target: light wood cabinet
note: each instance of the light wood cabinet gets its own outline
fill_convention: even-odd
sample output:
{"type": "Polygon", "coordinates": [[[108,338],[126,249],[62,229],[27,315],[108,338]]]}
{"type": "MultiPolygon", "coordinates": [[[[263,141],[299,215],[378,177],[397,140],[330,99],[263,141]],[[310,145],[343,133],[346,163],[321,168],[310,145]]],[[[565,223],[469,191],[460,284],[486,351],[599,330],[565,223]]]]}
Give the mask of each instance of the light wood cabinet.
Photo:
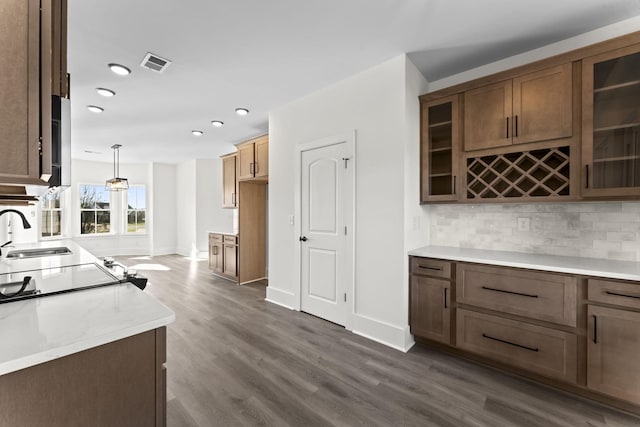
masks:
{"type": "Polygon", "coordinates": [[[237,146],[238,169],[237,174],[238,181],[251,180],[259,180],[264,181],[268,179],[268,170],[269,166],[268,157],[268,135],[265,135],[245,142],[237,146]]]}
{"type": "Polygon", "coordinates": [[[217,233],[209,233],[209,269],[215,274],[233,280],[237,280],[238,276],[238,253],[237,236],[233,235],[225,235],[217,233]]]}
{"type": "Polygon", "coordinates": [[[237,162],[237,154],[230,154],[222,157],[222,168],[223,170],[222,174],[223,194],[223,208],[236,208],[238,204],[236,170],[237,162]]]}
{"type": "Polygon", "coordinates": [[[640,195],[640,76],[637,72],[640,68],[640,45],[634,45],[586,58],[582,61],[583,81],[582,95],[583,103],[583,132],[582,139],[583,179],[583,195],[612,197],[640,195]]]}
{"type": "Polygon", "coordinates": [[[459,95],[454,96],[421,105],[421,202],[453,201],[458,199],[458,168],[460,132],[459,107],[459,95]]]}
{"type": "Polygon", "coordinates": [[[572,64],[568,63],[493,84],[466,91],[464,95],[464,151],[471,151],[539,141],[558,139],[572,136],[573,115],[572,64]]]}
{"type": "Polygon", "coordinates": [[[222,234],[213,234],[209,233],[209,267],[214,273],[221,274],[223,273],[223,251],[222,234]]]}
{"type": "Polygon", "coordinates": [[[66,4],[66,0],[7,0],[2,3],[0,17],[0,60],[0,91],[2,98],[0,109],[0,144],[2,151],[0,158],[0,183],[11,184],[46,185],[52,172],[51,143],[51,94],[62,93],[59,81],[53,82],[54,74],[59,77],[63,72],[66,83],[66,26],[66,4]]]}
{"type": "Polygon", "coordinates": [[[627,310],[589,305],[588,310],[587,386],[592,390],[619,398],[640,405],[640,312],[627,310]]]}

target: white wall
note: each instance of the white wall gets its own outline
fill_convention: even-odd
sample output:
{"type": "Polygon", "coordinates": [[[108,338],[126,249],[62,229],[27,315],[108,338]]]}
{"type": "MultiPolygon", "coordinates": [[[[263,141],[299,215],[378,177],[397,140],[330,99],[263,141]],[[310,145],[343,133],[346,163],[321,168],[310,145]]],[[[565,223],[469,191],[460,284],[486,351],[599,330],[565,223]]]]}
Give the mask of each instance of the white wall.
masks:
{"type": "MultiPolygon", "coordinates": [[[[407,276],[405,242],[405,205],[418,200],[416,166],[412,166],[407,172],[411,176],[416,175],[412,183],[405,176],[406,147],[418,147],[417,96],[426,89],[424,81],[403,55],[287,105],[271,113],[269,119],[270,138],[269,269],[270,281],[267,290],[267,300],[293,308],[299,308],[299,301],[294,300],[294,291],[299,285],[299,278],[294,277],[291,262],[294,258],[294,246],[299,243],[287,218],[294,213],[294,187],[293,164],[296,145],[350,131],[356,130],[356,214],[355,307],[353,331],[403,350],[408,347],[407,302],[407,276]],[[414,192],[406,201],[405,192],[414,192]]],[[[422,224],[422,236],[415,240],[426,244],[428,224],[422,224]]],[[[426,218],[420,208],[412,207],[410,214],[426,218]]]]}
{"type": "Polygon", "coordinates": [[[191,160],[177,165],[176,178],[176,202],[177,212],[176,216],[177,224],[177,253],[195,258],[197,257],[196,214],[196,160],[191,160]]]}
{"type": "MultiPolygon", "coordinates": [[[[557,204],[514,204],[434,205],[431,209],[431,244],[439,245],[525,252],[619,260],[640,261],[640,202],[582,202],[557,204]],[[531,232],[517,231],[516,222],[519,217],[531,218],[531,232]]],[[[593,31],[447,78],[428,84],[432,91],[505,70],[629,33],[640,30],[640,16],[593,31]]]]}
{"type": "Polygon", "coordinates": [[[177,165],[176,182],[176,190],[177,253],[194,258],[206,258],[208,253],[208,231],[232,232],[233,228],[233,210],[222,208],[222,161],[218,159],[199,159],[185,162],[177,165]]]}
{"type": "Polygon", "coordinates": [[[150,219],[150,228],[152,231],[152,241],[151,254],[155,255],[172,254],[177,252],[177,230],[176,183],[177,169],[176,165],[155,163],[151,165],[151,179],[150,204],[153,209],[153,214],[150,219]]]}

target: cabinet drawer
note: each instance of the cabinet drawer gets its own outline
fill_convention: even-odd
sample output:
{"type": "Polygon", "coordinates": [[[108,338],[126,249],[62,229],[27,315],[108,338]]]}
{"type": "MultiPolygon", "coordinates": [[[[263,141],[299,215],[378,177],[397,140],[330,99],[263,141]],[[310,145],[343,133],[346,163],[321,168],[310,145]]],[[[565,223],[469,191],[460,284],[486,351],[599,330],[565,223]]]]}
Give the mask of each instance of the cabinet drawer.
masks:
{"type": "Polygon", "coordinates": [[[224,237],[220,234],[209,233],[209,242],[212,243],[218,243],[222,242],[223,238],[224,237]]]}
{"type": "Polygon", "coordinates": [[[456,334],[458,347],[476,354],[521,368],[541,375],[568,382],[577,383],[577,338],[574,334],[538,326],[462,309],[457,309],[457,323],[456,334]]]}
{"type": "Polygon", "coordinates": [[[228,235],[224,235],[224,243],[235,244],[237,243],[237,238],[236,236],[228,235]]]}
{"type": "Polygon", "coordinates": [[[411,273],[425,275],[449,279],[451,278],[451,262],[447,261],[428,258],[416,257],[411,257],[411,273]]]}
{"type": "Polygon", "coordinates": [[[626,283],[595,279],[588,279],[588,298],[590,301],[616,305],[631,308],[640,309],[640,283],[634,283],[630,282],[626,283]]]}
{"type": "Polygon", "coordinates": [[[509,268],[491,267],[467,264],[457,264],[457,276],[456,301],[461,303],[536,319],[575,327],[577,323],[577,278],[557,274],[534,272],[509,268]]]}

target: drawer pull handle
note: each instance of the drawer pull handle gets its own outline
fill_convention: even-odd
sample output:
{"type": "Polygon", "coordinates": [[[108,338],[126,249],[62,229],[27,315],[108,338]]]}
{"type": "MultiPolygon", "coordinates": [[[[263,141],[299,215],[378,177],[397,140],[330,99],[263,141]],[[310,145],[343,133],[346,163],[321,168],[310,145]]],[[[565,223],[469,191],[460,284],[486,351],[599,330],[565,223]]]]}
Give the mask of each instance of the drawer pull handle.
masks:
{"type": "Polygon", "coordinates": [[[442,271],[442,268],[440,267],[434,267],[422,265],[417,266],[422,269],[425,269],[435,271],[442,271]]]}
{"type": "Polygon", "coordinates": [[[597,338],[597,316],[595,315],[593,315],[594,325],[594,330],[593,341],[596,345],[598,343],[597,338]]]}
{"type": "Polygon", "coordinates": [[[534,295],[530,294],[516,292],[505,290],[495,288],[484,286],[482,286],[482,289],[498,292],[510,294],[532,298],[538,298],[538,295],[534,295]]]}
{"type": "Polygon", "coordinates": [[[626,297],[627,298],[640,299],[640,296],[623,294],[615,292],[609,291],[605,291],[606,294],[614,296],[626,297]]]}
{"type": "Polygon", "coordinates": [[[539,352],[539,349],[536,347],[530,347],[515,343],[497,338],[487,335],[483,332],[482,337],[492,340],[496,341],[524,349],[535,352],[539,352]]]}

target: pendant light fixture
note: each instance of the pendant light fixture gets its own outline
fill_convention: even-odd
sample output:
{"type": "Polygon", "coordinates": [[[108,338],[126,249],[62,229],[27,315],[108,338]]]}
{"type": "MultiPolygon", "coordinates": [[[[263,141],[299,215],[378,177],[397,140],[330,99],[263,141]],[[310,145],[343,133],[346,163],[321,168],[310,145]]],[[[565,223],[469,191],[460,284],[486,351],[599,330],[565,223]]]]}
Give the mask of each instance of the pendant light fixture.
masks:
{"type": "Polygon", "coordinates": [[[128,179],[119,177],[119,150],[121,146],[120,144],[115,144],[111,147],[114,151],[114,178],[107,180],[105,186],[108,191],[120,191],[125,190],[129,188],[128,179]]]}

